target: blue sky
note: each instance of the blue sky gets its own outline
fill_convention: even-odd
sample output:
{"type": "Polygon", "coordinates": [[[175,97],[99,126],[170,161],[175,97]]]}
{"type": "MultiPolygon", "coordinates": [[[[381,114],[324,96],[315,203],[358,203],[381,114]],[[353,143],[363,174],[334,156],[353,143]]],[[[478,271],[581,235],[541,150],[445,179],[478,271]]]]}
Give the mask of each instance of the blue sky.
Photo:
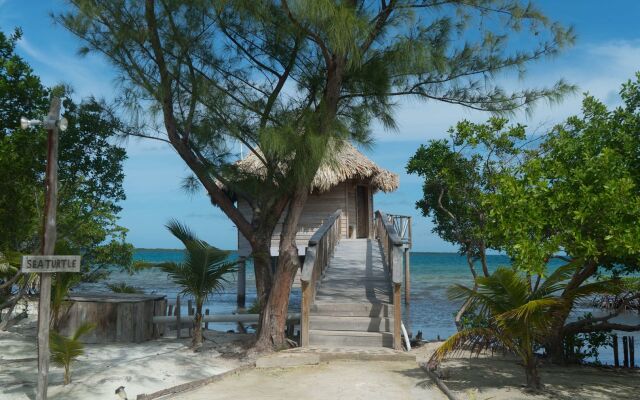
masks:
{"type": "MultiPolygon", "coordinates": [[[[613,106],[618,103],[617,93],[620,85],[640,69],[640,31],[636,28],[640,13],[640,1],[634,0],[604,2],[595,0],[547,0],[535,2],[552,18],[574,26],[578,37],[576,45],[558,57],[533,64],[521,82],[505,81],[505,85],[539,86],[551,84],[561,78],[579,86],[578,93],[565,99],[561,104],[550,107],[544,104],[539,105],[532,116],[518,115],[512,120],[534,127],[549,126],[579,112],[582,93],[589,92],[613,106]]],[[[204,193],[193,195],[185,194],[180,188],[181,179],[189,173],[177,155],[166,145],[130,139],[126,145],[129,157],[125,165],[125,187],[127,198],[123,203],[120,223],[129,229],[129,239],[136,247],[179,247],[179,243],[162,227],[169,218],[177,218],[189,224],[202,238],[219,247],[233,249],[236,245],[236,230],[220,211],[212,207],[204,193]]],[[[48,14],[65,9],[65,2],[50,0],[0,0],[0,29],[7,33],[20,26],[25,34],[16,51],[29,62],[46,85],[65,83],[73,85],[77,98],[89,96],[112,98],[116,90],[114,69],[103,59],[95,55],[80,57],[76,52],[81,43],[61,27],[54,24],[48,14]]],[[[396,214],[414,215],[415,251],[452,251],[456,250],[431,233],[432,225],[414,209],[414,204],[421,196],[421,183],[418,178],[404,174],[404,166],[417,147],[431,139],[446,137],[447,128],[463,118],[481,121],[487,118],[487,114],[473,112],[454,106],[435,103],[401,102],[396,116],[400,126],[397,132],[387,132],[374,126],[376,145],[365,153],[376,162],[400,175],[400,190],[391,194],[377,194],[375,200],[375,207],[396,214]]]]}

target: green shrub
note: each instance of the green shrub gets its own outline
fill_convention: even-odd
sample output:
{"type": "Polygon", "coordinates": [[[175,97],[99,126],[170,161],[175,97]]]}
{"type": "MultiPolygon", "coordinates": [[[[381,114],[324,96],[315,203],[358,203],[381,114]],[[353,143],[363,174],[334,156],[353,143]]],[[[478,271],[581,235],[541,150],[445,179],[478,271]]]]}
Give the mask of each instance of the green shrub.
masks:
{"type": "Polygon", "coordinates": [[[138,294],[143,293],[141,290],[135,287],[127,285],[124,281],[119,283],[107,284],[107,286],[112,292],[119,293],[123,293],[138,294]]]}

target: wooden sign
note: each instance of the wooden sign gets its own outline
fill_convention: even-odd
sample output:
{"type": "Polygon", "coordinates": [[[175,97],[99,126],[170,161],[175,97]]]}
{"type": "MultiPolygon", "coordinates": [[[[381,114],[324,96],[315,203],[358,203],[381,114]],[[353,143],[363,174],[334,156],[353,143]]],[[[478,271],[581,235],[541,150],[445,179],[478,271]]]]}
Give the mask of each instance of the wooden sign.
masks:
{"type": "Polygon", "coordinates": [[[80,272],[81,256],[54,255],[42,256],[29,255],[22,257],[22,264],[21,273],[45,273],[68,272],[80,272]]]}

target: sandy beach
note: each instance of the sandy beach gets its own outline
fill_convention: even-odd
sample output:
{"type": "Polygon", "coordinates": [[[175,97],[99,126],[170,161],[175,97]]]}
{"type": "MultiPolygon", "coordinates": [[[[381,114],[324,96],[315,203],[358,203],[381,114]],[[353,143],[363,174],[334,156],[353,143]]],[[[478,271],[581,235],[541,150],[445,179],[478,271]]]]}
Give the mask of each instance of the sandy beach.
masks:
{"type": "MultiPolygon", "coordinates": [[[[86,353],[72,366],[72,383],[64,387],[62,369],[52,365],[50,371],[49,398],[62,400],[115,399],[114,390],[120,386],[125,386],[129,399],[197,380],[208,378],[240,367],[254,364],[256,355],[248,351],[252,336],[207,330],[205,345],[201,351],[195,353],[189,349],[189,339],[176,340],[173,334],[161,339],[137,344],[118,343],[114,344],[86,345],[86,353]]],[[[216,382],[169,397],[182,400],[265,399],[302,398],[311,400],[338,399],[389,400],[422,399],[447,399],[420,367],[440,343],[432,342],[412,351],[417,360],[393,361],[340,360],[287,368],[250,368],[223,378],[216,382]]],[[[462,400],[492,399],[497,400],[589,399],[604,400],[634,399],[640,392],[640,371],[621,370],[580,366],[560,367],[544,364],[540,371],[545,388],[542,392],[533,394],[524,389],[524,372],[515,359],[500,357],[460,358],[444,361],[440,372],[446,385],[462,400]]],[[[31,315],[7,332],[0,332],[0,397],[4,400],[34,399],[37,368],[35,318],[31,315]]]]}
{"type": "MultiPolygon", "coordinates": [[[[70,400],[81,399],[115,399],[114,392],[120,386],[125,386],[129,399],[135,399],[136,395],[153,392],[195,380],[202,379],[228,371],[254,361],[244,357],[247,342],[252,336],[212,331],[207,331],[205,345],[202,350],[196,353],[189,349],[190,339],[175,339],[175,335],[143,343],[87,344],[83,355],[72,365],[72,381],[70,385],[63,386],[63,369],[52,364],[50,368],[48,393],[50,399],[70,400]]],[[[35,398],[37,363],[35,318],[31,316],[6,332],[0,332],[0,399],[5,400],[23,400],[35,398]]]]}

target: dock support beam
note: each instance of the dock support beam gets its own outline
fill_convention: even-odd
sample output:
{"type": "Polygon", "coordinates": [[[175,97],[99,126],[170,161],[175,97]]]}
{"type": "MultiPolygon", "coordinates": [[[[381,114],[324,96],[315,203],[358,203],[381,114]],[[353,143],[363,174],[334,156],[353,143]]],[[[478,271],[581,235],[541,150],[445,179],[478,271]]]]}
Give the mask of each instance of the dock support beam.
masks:
{"type": "Polygon", "coordinates": [[[410,295],[411,291],[410,284],[410,248],[405,246],[404,253],[404,285],[405,297],[404,301],[408,306],[410,303],[410,295]]]}
{"type": "Polygon", "coordinates": [[[237,306],[240,308],[245,308],[246,302],[246,257],[240,257],[239,260],[237,276],[237,306]]]}
{"type": "Polygon", "coordinates": [[[400,284],[395,284],[394,282],[393,287],[394,325],[393,344],[394,350],[402,350],[402,336],[401,332],[402,316],[401,295],[401,291],[400,284]]]}

